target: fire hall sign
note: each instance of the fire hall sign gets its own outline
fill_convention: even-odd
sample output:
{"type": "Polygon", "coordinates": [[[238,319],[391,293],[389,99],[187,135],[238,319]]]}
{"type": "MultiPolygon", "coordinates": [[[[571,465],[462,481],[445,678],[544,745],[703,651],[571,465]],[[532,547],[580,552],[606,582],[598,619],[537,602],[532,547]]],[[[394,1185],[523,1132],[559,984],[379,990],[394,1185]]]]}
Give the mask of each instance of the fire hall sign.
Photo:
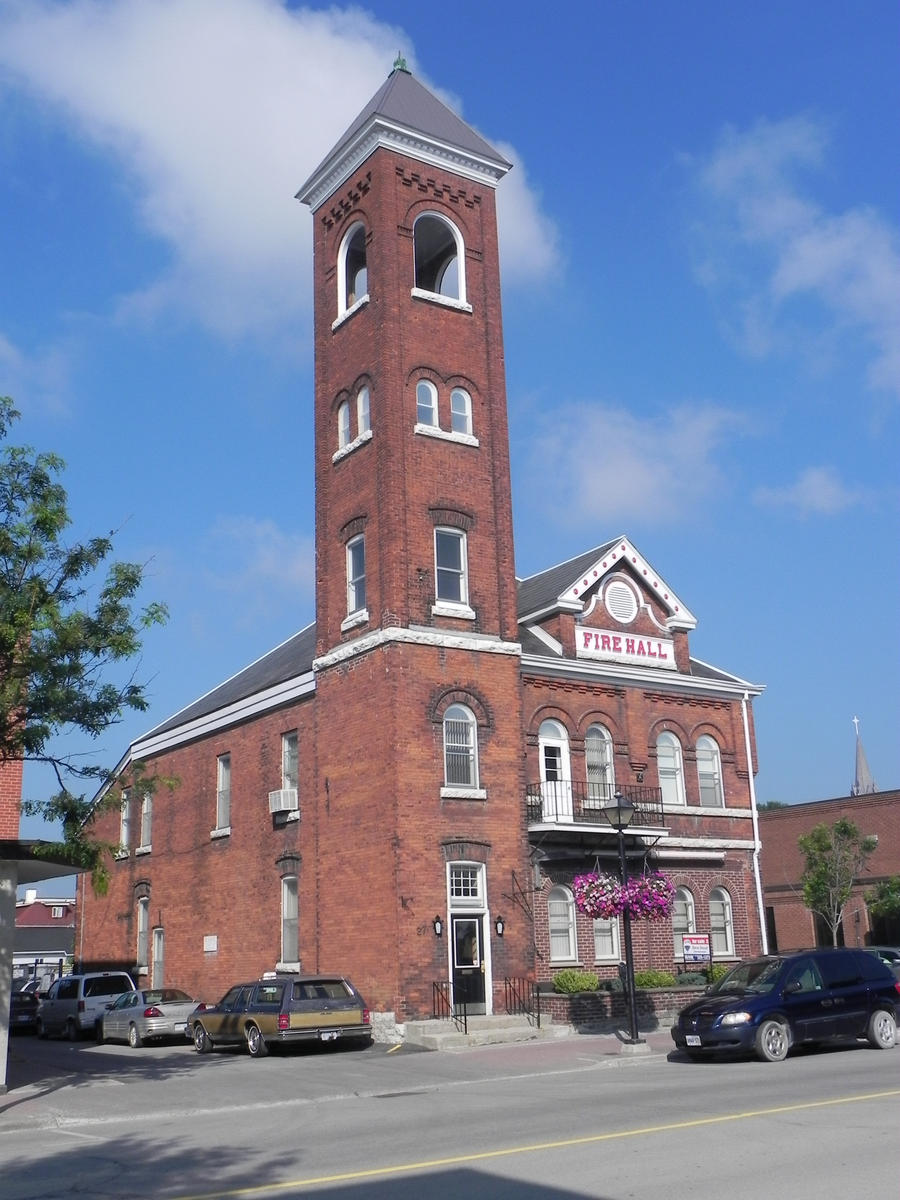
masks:
{"type": "Polygon", "coordinates": [[[631,665],[654,666],[662,668],[676,669],[673,640],[669,639],[622,634],[610,630],[579,628],[576,634],[576,654],[580,658],[622,662],[631,665]]]}

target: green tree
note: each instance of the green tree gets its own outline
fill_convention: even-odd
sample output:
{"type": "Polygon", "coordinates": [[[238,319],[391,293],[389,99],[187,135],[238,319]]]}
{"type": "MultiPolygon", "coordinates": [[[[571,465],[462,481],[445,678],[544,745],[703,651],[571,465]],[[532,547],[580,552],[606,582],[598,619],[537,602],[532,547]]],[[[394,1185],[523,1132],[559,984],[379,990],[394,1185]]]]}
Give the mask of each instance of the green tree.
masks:
{"type": "Polygon", "coordinates": [[[900,876],[895,876],[879,881],[874,888],[865,893],[865,899],[869,912],[873,917],[887,919],[900,916],[900,876]]]}
{"type": "MultiPolygon", "coordinates": [[[[54,772],[58,790],[47,799],[24,801],[22,811],[62,823],[63,843],[52,848],[75,866],[90,868],[101,883],[105,847],[92,840],[86,823],[92,804],[76,787],[89,780],[94,791],[111,783],[111,774],[61,735],[82,734],[92,740],[121,720],[127,710],[144,711],[148,707],[144,689],[128,664],[140,654],[142,632],[166,619],[165,607],[155,602],[137,610],[135,600],[143,582],[143,567],[134,563],[108,562],[113,549],[111,535],[66,545],[64,534],[71,522],[66,491],[57,479],[65,465],[58,455],[5,445],[0,453],[0,761],[42,762],[54,772]]],[[[9,398],[0,397],[0,441],[5,441],[19,415],[9,398]]],[[[114,791],[108,789],[109,803],[115,803],[114,791]]]]}
{"type": "Polygon", "coordinates": [[[868,859],[877,845],[877,837],[862,834],[848,818],[839,818],[833,825],[819,824],[797,840],[805,861],[805,868],[800,880],[804,903],[811,911],[821,916],[831,932],[833,946],[837,944],[845,906],[850,897],[854,883],[864,870],[868,859]]]}

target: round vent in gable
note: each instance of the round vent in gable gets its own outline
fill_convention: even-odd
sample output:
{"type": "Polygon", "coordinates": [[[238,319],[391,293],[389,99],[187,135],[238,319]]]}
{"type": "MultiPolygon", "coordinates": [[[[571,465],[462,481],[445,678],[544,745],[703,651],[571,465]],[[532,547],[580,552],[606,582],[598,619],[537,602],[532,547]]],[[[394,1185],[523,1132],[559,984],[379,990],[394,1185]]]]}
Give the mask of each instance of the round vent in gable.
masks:
{"type": "Polygon", "coordinates": [[[614,619],[621,623],[626,624],[631,622],[637,614],[639,605],[635,593],[628,584],[620,580],[615,580],[610,583],[605,592],[605,604],[608,611],[614,619]]]}

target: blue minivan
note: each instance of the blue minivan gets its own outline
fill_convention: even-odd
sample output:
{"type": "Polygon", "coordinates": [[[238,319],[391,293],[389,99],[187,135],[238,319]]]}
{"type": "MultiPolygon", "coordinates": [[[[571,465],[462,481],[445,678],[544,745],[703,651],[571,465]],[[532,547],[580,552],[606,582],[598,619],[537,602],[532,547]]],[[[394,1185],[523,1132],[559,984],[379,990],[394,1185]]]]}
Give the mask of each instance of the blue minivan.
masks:
{"type": "Polygon", "coordinates": [[[866,1038],[872,1046],[884,1049],[897,1044],[897,1014],[900,1009],[900,979],[874,954],[850,948],[818,949],[761,957],[741,962],[707,990],[703,997],[684,1007],[670,1030],[676,1046],[694,1059],[721,1052],[752,1052],[765,1061],[782,1061],[794,1044],[815,1043],[837,1038],[866,1038]]]}

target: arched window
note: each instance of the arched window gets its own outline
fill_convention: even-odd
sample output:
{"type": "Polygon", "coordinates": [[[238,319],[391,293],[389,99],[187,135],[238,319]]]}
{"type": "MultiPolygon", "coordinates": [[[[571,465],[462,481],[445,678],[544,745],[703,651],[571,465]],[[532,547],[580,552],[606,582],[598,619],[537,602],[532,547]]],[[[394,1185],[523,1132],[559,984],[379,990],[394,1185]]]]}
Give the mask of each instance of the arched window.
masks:
{"type": "Polygon", "coordinates": [[[416,386],[417,416],[417,424],[436,428],[438,424],[437,399],[437,389],[430,381],[420,380],[416,386]]]}
{"type": "Polygon", "coordinates": [[[565,727],[557,720],[549,719],[542,722],[539,731],[539,743],[542,803],[542,818],[546,821],[573,821],[573,809],[568,737],[565,727]]]}
{"type": "Polygon", "coordinates": [[[299,931],[298,880],[294,874],[282,877],[281,885],[281,963],[299,963],[299,931]]]}
{"type": "Polygon", "coordinates": [[[348,231],[341,243],[338,258],[338,312],[340,316],[368,294],[367,277],[366,248],[365,227],[360,223],[355,223],[348,231]]]}
{"type": "Polygon", "coordinates": [[[724,803],[721,773],[721,759],[718,745],[712,737],[704,735],[697,739],[696,755],[701,805],[711,807],[722,807],[724,803]]]}
{"type": "Polygon", "coordinates": [[[370,392],[368,386],[363,386],[360,390],[357,396],[357,436],[361,437],[371,430],[370,405],[370,392]]]}
{"type": "Polygon", "coordinates": [[[472,411],[472,404],[471,397],[468,392],[460,388],[453,388],[450,397],[451,419],[451,432],[471,436],[473,432],[472,411]]]}
{"type": "Polygon", "coordinates": [[[657,739],[657,767],[663,805],[685,805],[684,781],[681,744],[676,736],[669,732],[662,732],[657,739]]]}
{"type": "Polygon", "coordinates": [[[416,289],[456,300],[465,301],[465,292],[462,262],[463,258],[462,240],[454,226],[442,217],[427,213],[417,219],[414,226],[415,282],[416,289]]]}
{"type": "Polygon", "coordinates": [[[684,950],[682,935],[696,932],[694,899],[690,890],[684,887],[677,887],[672,917],[674,952],[676,960],[683,960],[684,950]]]}
{"type": "Polygon", "coordinates": [[[140,897],[137,904],[137,936],[136,959],[139,972],[144,973],[148,972],[149,962],[149,897],[140,897]]]}
{"type": "Polygon", "coordinates": [[[575,918],[575,908],[573,895],[567,887],[557,886],[550,891],[548,899],[548,914],[550,949],[550,961],[555,962],[571,962],[576,960],[575,918]]]}
{"type": "Polygon", "coordinates": [[[348,446],[351,440],[351,427],[350,406],[349,401],[345,400],[340,405],[338,409],[338,445],[339,449],[343,449],[348,446]]]}
{"type": "Polygon", "coordinates": [[[363,533],[349,540],[346,547],[347,559],[347,576],[348,614],[353,614],[365,610],[366,604],[366,582],[365,537],[363,533]]]}
{"type": "Polygon", "coordinates": [[[587,802],[592,807],[596,807],[612,799],[615,792],[615,783],[613,767],[613,752],[612,739],[608,729],[596,723],[588,729],[585,738],[585,752],[588,789],[587,802]]]}
{"type": "Polygon", "coordinates": [[[709,908],[711,939],[711,953],[713,957],[730,957],[734,955],[734,945],[731,897],[724,887],[716,887],[710,892],[709,908]]]}
{"type": "Polygon", "coordinates": [[[447,786],[474,789],[478,787],[477,743],[477,729],[474,714],[462,704],[452,704],[444,714],[443,725],[445,772],[445,782],[447,786]]]}

